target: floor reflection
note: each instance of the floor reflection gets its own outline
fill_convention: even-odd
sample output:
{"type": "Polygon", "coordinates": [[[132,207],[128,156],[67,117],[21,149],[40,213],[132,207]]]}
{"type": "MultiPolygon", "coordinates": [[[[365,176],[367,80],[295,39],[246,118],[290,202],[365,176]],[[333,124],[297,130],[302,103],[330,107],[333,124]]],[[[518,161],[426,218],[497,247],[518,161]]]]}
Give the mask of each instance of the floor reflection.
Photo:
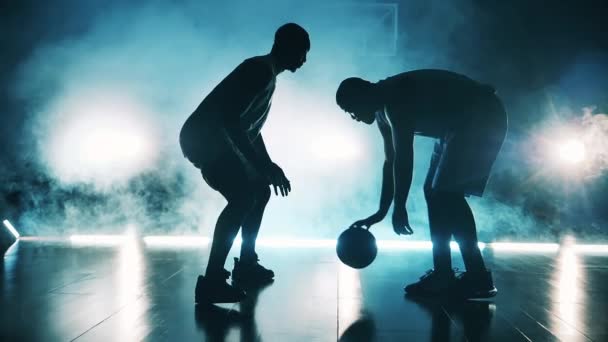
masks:
{"type": "Polygon", "coordinates": [[[493,302],[479,301],[468,301],[457,306],[458,311],[452,314],[452,317],[461,322],[465,337],[469,341],[481,341],[488,340],[490,330],[497,306],[493,302]]]}
{"type": "Polygon", "coordinates": [[[407,300],[415,303],[428,313],[431,320],[431,328],[429,340],[432,342],[441,342],[458,341],[462,340],[462,334],[469,341],[481,341],[488,340],[490,328],[496,308],[494,302],[484,301],[441,301],[429,299],[419,299],[406,297],[407,300]]]}
{"type": "Polygon", "coordinates": [[[586,299],[581,288],[584,285],[582,280],[585,278],[584,269],[580,263],[579,257],[575,252],[574,247],[570,244],[566,243],[561,248],[557,259],[552,281],[551,302],[550,312],[553,316],[550,322],[551,330],[555,332],[557,336],[574,342],[585,339],[578,331],[577,328],[582,326],[582,320],[581,307],[586,304],[586,299]]]}
{"type": "Polygon", "coordinates": [[[249,290],[249,299],[240,304],[196,308],[193,302],[195,280],[205,253],[191,249],[170,250],[145,248],[137,240],[119,245],[97,247],[77,246],[65,242],[19,241],[0,266],[0,341],[113,341],[156,340],[187,341],[342,341],[552,341],[608,341],[608,326],[604,322],[608,300],[606,256],[581,255],[576,249],[561,246],[559,253],[547,255],[497,252],[493,266],[500,295],[490,301],[447,302],[403,299],[403,279],[411,279],[423,272],[431,256],[429,251],[397,251],[381,255],[373,266],[360,271],[341,266],[333,252],[317,249],[288,252],[267,250],[269,261],[281,277],[272,285],[249,290]]]}
{"type": "Polygon", "coordinates": [[[258,329],[255,316],[255,313],[259,295],[273,283],[271,282],[257,286],[246,288],[247,296],[246,300],[232,307],[228,308],[216,305],[195,305],[195,320],[198,327],[203,331],[207,341],[214,342],[220,342],[237,340],[243,342],[262,341],[258,329]]]}
{"type": "MultiPolygon", "coordinates": [[[[430,299],[405,298],[419,306],[428,314],[431,321],[431,329],[429,333],[429,342],[444,342],[465,340],[470,341],[484,341],[489,340],[489,333],[496,308],[494,302],[482,301],[462,301],[446,302],[430,299]]],[[[365,342],[380,341],[375,320],[371,313],[364,312],[361,317],[348,327],[339,338],[339,342],[365,342]]]]}
{"type": "Polygon", "coordinates": [[[141,241],[132,236],[120,246],[118,258],[118,268],[116,273],[115,286],[112,299],[116,301],[116,305],[122,308],[120,311],[121,317],[116,332],[121,340],[136,340],[142,338],[141,331],[132,328],[136,325],[145,326],[149,326],[148,316],[141,312],[149,305],[147,297],[143,295],[144,285],[144,275],[147,271],[143,253],[143,247],[141,241]]]}
{"type": "Polygon", "coordinates": [[[0,283],[0,299],[4,300],[4,298],[13,298],[15,295],[15,270],[18,259],[19,240],[9,247],[4,256],[3,261],[0,265],[0,272],[1,276],[0,283]]]}
{"type": "Polygon", "coordinates": [[[341,342],[361,342],[376,341],[376,325],[373,316],[369,313],[364,313],[361,318],[360,318],[353,323],[343,332],[338,341],[341,342]]]}

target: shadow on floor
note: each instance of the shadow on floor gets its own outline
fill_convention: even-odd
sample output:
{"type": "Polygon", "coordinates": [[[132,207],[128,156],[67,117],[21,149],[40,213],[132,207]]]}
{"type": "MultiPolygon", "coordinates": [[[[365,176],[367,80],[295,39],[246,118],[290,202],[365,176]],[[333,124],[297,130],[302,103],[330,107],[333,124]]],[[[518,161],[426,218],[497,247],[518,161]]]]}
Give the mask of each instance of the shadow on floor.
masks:
{"type": "MultiPolygon", "coordinates": [[[[490,327],[494,314],[494,306],[493,302],[485,301],[442,301],[430,299],[419,299],[406,297],[406,300],[414,303],[421,307],[429,316],[431,320],[431,329],[429,339],[432,342],[439,342],[460,341],[463,334],[468,341],[482,341],[487,340],[490,327]]],[[[365,313],[364,315],[348,327],[339,338],[339,342],[370,342],[379,341],[378,337],[377,326],[371,313],[365,313]]]]}
{"type": "Polygon", "coordinates": [[[255,310],[260,293],[272,284],[271,282],[254,287],[249,287],[246,289],[247,297],[244,301],[238,304],[240,310],[236,310],[235,307],[227,308],[215,305],[195,305],[195,320],[198,328],[203,331],[207,340],[212,342],[219,341],[226,341],[231,330],[235,330],[240,331],[240,342],[246,342],[261,341],[255,319],[255,310]]]}

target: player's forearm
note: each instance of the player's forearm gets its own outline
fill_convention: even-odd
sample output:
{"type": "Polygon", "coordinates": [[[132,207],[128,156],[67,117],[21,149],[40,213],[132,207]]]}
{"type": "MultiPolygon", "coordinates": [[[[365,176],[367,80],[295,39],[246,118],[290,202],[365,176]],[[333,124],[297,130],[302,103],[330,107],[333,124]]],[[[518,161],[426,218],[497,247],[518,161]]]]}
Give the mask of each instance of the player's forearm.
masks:
{"type": "Polygon", "coordinates": [[[239,123],[228,122],[225,127],[228,135],[234,145],[247,161],[251,163],[255,168],[263,172],[268,166],[268,164],[265,159],[261,157],[254,148],[252,144],[244,131],[240,127],[239,123]]]}
{"type": "Polygon", "coordinates": [[[413,174],[413,152],[407,152],[395,159],[393,170],[394,174],[394,203],[395,209],[405,209],[407,199],[411,185],[413,174]]]}
{"type": "Polygon", "coordinates": [[[253,144],[258,153],[260,157],[266,161],[268,163],[272,163],[272,161],[267,150],[261,132],[254,140],[253,144]]]}
{"type": "Polygon", "coordinates": [[[391,203],[393,199],[394,190],[393,171],[393,161],[386,160],[383,165],[382,182],[380,201],[379,210],[380,213],[386,214],[390,208],[391,203]]]}

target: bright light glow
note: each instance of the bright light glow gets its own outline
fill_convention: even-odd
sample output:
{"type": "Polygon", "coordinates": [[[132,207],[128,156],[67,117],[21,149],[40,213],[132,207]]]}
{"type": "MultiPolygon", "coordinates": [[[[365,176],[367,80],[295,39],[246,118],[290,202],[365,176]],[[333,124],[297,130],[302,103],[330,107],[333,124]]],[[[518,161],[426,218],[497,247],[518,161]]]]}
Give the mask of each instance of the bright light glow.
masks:
{"type": "Polygon", "coordinates": [[[582,162],[585,158],[586,151],[585,146],[582,142],[574,139],[570,139],[562,143],[559,147],[559,157],[562,161],[567,163],[576,164],[582,162]]]}
{"type": "Polygon", "coordinates": [[[494,243],[490,243],[489,246],[492,249],[497,251],[520,252],[557,252],[559,249],[559,244],[555,243],[522,243],[500,242],[496,242],[494,243]]]}
{"type": "Polygon", "coordinates": [[[20,237],[20,235],[13,225],[9,221],[5,219],[3,222],[4,225],[13,236],[17,239],[21,238],[20,237]]]}
{"type": "Polygon", "coordinates": [[[318,136],[310,142],[310,147],[312,154],[324,161],[351,161],[359,158],[362,150],[360,141],[353,136],[349,136],[345,134],[341,135],[333,132],[323,136],[318,136]]]}
{"type": "Polygon", "coordinates": [[[537,165],[539,172],[545,170],[547,163],[547,157],[550,157],[557,171],[568,178],[573,177],[587,181],[602,176],[608,169],[608,150],[604,147],[608,145],[608,114],[592,113],[596,108],[583,108],[584,114],[578,118],[565,121],[559,118],[561,113],[554,113],[555,119],[548,121],[545,128],[535,133],[527,150],[536,152],[530,156],[530,161],[537,165]]]}
{"type": "MultiPolygon", "coordinates": [[[[140,340],[148,334],[144,329],[132,329],[138,324],[150,324],[148,321],[148,315],[144,314],[150,309],[149,297],[143,295],[145,288],[144,276],[146,264],[143,259],[143,255],[142,246],[134,239],[132,234],[126,234],[131,235],[124,244],[119,247],[119,259],[116,265],[118,268],[114,274],[114,280],[111,299],[120,310],[120,318],[117,325],[113,330],[114,335],[109,340],[123,340],[127,341],[140,340]]],[[[101,305],[101,308],[96,309],[103,310],[105,306],[101,305]]]]}
{"type": "Polygon", "coordinates": [[[151,166],[156,157],[158,149],[155,136],[148,113],[132,99],[115,94],[74,94],[56,105],[55,126],[50,128],[48,140],[41,144],[50,167],[59,179],[67,183],[80,182],[92,183],[104,187],[119,182],[127,180],[151,166]]]}
{"type": "Polygon", "coordinates": [[[556,337],[561,340],[574,341],[582,341],[587,339],[577,331],[575,327],[580,327],[582,323],[582,316],[581,308],[584,308],[586,300],[584,291],[580,291],[583,284],[581,279],[585,279],[584,271],[576,254],[572,244],[566,242],[563,246],[558,257],[553,277],[554,281],[551,288],[551,300],[550,313],[555,317],[549,320],[551,331],[556,333],[556,337]]]}

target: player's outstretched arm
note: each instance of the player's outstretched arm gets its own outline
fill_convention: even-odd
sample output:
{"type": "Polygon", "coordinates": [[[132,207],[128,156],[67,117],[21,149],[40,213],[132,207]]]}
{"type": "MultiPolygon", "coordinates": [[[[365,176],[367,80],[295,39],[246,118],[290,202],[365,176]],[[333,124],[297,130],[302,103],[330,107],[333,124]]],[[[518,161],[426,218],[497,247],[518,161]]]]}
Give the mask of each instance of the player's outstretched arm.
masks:
{"type": "Polygon", "coordinates": [[[379,209],[378,213],[382,214],[382,219],[385,217],[389,210],[394,196],[394,180],[393,176],[394,174],[393,169],[395,153],[391,128],[388,124],[381,120],[376,120],[383,139],[385,156],[385,160],[383,164],[381,191],[379,209]]]}
{"type": "Polygon", "coordinates": [[[414,149],[413,145],[414,135],[413,129],[402,123],[394,129],[393,138],[395,150],[395,158],[393,167],[394,187],[394,205],[392,221],[394,231],[398,234],[412,234],[413,232],[410,226],[406,207],[406,203],[412,181],[413,173],[413,165],[414,149]]]}
{"type": "Polygon", "coordinates": [[[373,225],[383,220],[386,216],[390,208],[393,198],[394,187],[393,182],[393,171],[394,151],[392,135],[390,126],[383,121],[377,120],[378,125],[384,142],[385,160],[383,164],[382,181],[379,208],[377,212],[366,218],[357,221],[352,224],[351,227],[365,228],[368,229],[373,225]]]}

